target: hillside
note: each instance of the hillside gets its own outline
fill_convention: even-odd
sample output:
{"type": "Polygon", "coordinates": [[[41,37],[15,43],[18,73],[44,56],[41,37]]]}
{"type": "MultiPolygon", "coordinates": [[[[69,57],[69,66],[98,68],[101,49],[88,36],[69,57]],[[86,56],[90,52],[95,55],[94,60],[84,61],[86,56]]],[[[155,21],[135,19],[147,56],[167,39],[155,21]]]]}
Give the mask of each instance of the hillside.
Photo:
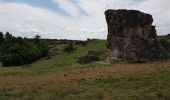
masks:
{"type": "Polygon", "coordinates": [[[107,64],[103,64],[93,63],[82,65],[76,63],[78,58],[82,56],[87,54],[89,50],[93,50],[100,51],[98,55],[101,61],[105,61],[105,59],[108,55],[109,50],[106,48],[104,40],[96,40],[88,42],[86,45],[77,44],[79,45],[74,45],[77,49],[71,53],[63,52],[65,46],[69,44],[51,45],[50,56],[37,61],[34,63],[29,65],[9,67],[0,67],[0,100],[19,100],[17,99],[26,100],[69,100],[104,100],[112,99],[117,100],[153,100],[166,100],[170,99],[170,76],[170,60],[159,61],[137,64],[118,63],[113,65],[107,64]]]}
{"type": "MultiPolygon", "coordinates": [[[[95,40],[87,43],[87,45],[84,45],[80,44],[74,45],[74,48],[76,48],[76,50],[70,53],[64,52],[64,48],[69,44],[54,44],[50,45],[49,56],[45,58],[39,60],[32,64],[28,65],[19,66],[15,66],[10,68],[6,68],[0,67],[0,73],[1,75],[6,74],[4,73],[10,74],[10,73],[15,75],[16,74],[24,74],[41,73],[48,72],[57,70],[58,69],[68,68],[84,66],[84,65],[82,65],[77,64],[77,59],[82,56],[86,55],[89,51],[93,50],[98,52],[97,56],[98,55],[101,61],[104,61],[105,59],[108,55],[109,50],[107,49],[105,44],[105,40],[95,40]]],[[[93,64],[96,65],[95,63],[92,63],[93,66],[93,64]]],[[[89,66],[87,65],[85,65],[85,66],[89,66]]]]}

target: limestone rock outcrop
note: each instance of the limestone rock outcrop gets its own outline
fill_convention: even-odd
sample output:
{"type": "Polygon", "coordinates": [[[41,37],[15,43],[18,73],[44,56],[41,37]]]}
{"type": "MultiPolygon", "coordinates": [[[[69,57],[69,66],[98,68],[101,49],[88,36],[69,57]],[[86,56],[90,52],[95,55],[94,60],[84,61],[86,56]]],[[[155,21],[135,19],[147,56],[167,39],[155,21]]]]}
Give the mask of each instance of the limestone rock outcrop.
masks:
{"type": "Polygon", "coordinates": [[[148,14],[135,10],[127,10],[121,9],[123,10],[107,10],[105,13],[108,29],[107,44],[108,48],[110,48],[112,52],[109,58],[111,58],[108,60],[112,63],[119,61],[137,62],[146,59],[161,59],[165,57],[166,56],[164,53],[157,40],[157,36],[155,26],[152,25],[153,21],[152,15],[148,14]]]}

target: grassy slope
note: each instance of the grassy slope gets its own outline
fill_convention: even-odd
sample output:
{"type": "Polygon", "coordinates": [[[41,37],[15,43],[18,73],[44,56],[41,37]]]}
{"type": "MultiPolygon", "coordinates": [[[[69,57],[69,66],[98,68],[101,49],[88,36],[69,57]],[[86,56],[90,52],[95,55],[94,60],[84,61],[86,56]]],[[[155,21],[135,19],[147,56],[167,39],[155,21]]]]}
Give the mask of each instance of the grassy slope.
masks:
{"type": "MultiPolygon", "coordinates": [[[[55,56],[48,60],[44,59],[38,61],[33,64],[22,67],[6,68],[0,68],[0,100],[35,100],[64,100],[62,99],[69,100],[82,100],[80,99],[87,100],[108,100],[112,99],[117,100],[170,100],[170,60],[164,61],[153,62],[142,64],[122,64],[104,65],[94,64],[94,63],[86,65],[79,65],[75,63],[77,58],[78,57],[86,54],[89,50],[93,49],[102,50],[106,50],[104,41],[97,41],[91,43],[84,47],[80,46],[74,53],[69,54],[61,52],[63,47],[62,46],[58,47],[60,49],[55,56]]],[[[99,56],[103,59],[106,54],[104,54],[99,56]]]]}
{"type": "Polygon", "coordinates": [[[105,45],[105,41],[101,40],[97,40],[99,41],[94,41],[87,44],[86,46],[78,45],[74,46],[77,48],[75,52],[69,53],[67,53],[63,52],[63,50],[66,45],[60,45],[54,48],[58,49],[58,51],[54,51],[54,50],[51,52],[55,54],[52,58],[47,60],[48,59],[42,59],[32,64],[23,66],[15,67],[6,68],[0,67],[0,75],[8,75],[13,74],[11,75],[22,74],[29,74],[49,72],[54,71],[58,69],[69,68],[80,66],[76,63],[78,58],[87,54],[89,50],[95,50],[104,51],[104,54],[99,55],[102,61],[103,60],[105,59],[107,54],[106,51],[108,51],[108,50],[105,45]]]}

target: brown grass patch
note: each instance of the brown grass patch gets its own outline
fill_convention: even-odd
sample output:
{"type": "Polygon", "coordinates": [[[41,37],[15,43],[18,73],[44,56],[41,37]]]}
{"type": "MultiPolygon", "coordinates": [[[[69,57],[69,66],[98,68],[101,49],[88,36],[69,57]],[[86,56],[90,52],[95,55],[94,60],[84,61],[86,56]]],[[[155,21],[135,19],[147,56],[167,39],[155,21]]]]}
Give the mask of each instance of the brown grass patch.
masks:
{"type": "Polygon", "coordinates": [[[10,84],[17,85],[37,84],[44,84],[48,82],[57,83],[61,82],[66,81],[83,80],[93,80],[108,77],[123,77],[127,75],[134,75],[140,73],[145,74],[149,73],[163,69],[170,68],[170,60],[166,60],[168,61],[163,61],[153,62],[142,64],[121,64],[105,65],[101,65],[96,67],[82,68],[75,68],[67,70],[62,69],[56,71],[38,75],[26,76],[12,76],[0,77],[0,85],[10,84]]]}

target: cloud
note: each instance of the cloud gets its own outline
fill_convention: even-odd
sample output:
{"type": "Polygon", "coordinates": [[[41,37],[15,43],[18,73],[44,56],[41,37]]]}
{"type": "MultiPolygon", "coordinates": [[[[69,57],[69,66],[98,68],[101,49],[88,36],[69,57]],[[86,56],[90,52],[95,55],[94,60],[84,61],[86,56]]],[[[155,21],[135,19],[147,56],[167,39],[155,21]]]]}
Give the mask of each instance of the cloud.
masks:
{"type": "MultiPolygon", "coordinates": [[[[0,11],[0,22],[1,22],[0,26],[1,30],[6,31],[14,32],[19,33],[23,36],[26,34],[33,33],[41,33],[44,37],[48,37],[48,34],[45,33],[53,33],[54,37],[56,35],[54,34],[58,32],[62,32],[63,29],[64,31],[64,27],[60,26],[61,25],[64,23],[69,22],[68,20],[67,22],[67,18],[65,19],[61,16],[53,12],[49,11],[45,9],[42,9],[30,6],[30,5],[19,3],[7,3],[3,4],[0,4],[0,5],[2,8],[0,11]]],[[[57,37],[61,38],[62,36],[62,34],[56,34],[58,35],[57,37]]]]}
{"type": "Polygon", "coordinates": [[[170,20],[169,7],[170,3],[169,0],[54,0],[54,2],[59,6],[57,7],[61,9],[65,12],[69,14],[69,16],[63,16],[59,11],[58,13],[51,10],[45,8],[41,8],[26,4],[27,3],[10,3],[12,2],[4,3],[0,3],[0,8],[1,6],[0,13],[0,31],[4,32],[9,31],[13,33],[17,36],[23,36],[32,37],[38,34],[45,38],[78,39],[97,38],[106,39],[107,35],[107,27],[104,14],[104,11],[108,9],[135,9],[140,10],[144,12],[152,14],[155,20],[153,24],[157,26],[158,33],[159,35],[164,34],[166,34],[170,32],[170,20]]]}
{"type": "Polygon", "coordinates": [[[80,15],[80,11],[73,2],[70,1],[72,0],[54,0],[54,2],[56,2],[58,4],[59,8],[60,8],[66,12],[67,13],[71,15],[71,17],[79,17],[80,15]]]}

